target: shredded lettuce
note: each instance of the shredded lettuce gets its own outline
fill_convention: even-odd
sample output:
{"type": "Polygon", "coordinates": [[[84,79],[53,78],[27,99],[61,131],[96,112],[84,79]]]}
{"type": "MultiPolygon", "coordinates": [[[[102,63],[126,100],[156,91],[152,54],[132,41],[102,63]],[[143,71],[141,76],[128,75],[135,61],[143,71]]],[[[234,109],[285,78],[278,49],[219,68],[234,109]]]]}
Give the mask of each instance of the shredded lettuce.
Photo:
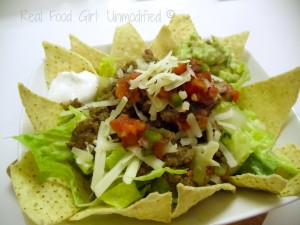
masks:
{"type": "Polygon", "coordinates": [[[165,172],[167,172],[173,174],[183,174],[187,173],[187,170],[185,169],[173,169],[169,167],[162,167],[164,168],[156,169],[152,170],[151,172],[145,175],[134,178],[134,180],[141,181],[145,181],[150,180],[161,177],[165,172]]]}
{"type": "Polygon", "coordinates": [[[236,173],[236,175],[238,174],[249,173],[259,175],[270,175],[274,173],[277,167],[277,165],[276,161],[270,159],[264,154],[265,155],[260,154],[252,153],[243,164],[236,173]]]}
{"type": "Polygon", "coordinates": [[[80,172],[75,169],[73,165],[73,154],[66,144],[70,138],[73,130],[78,122],[86,118],[86,116],[74,108],[69,106],[69,109],[74,113],[74,117],[65,123],[47,131],[41,132],[34,134],[25,134],[13,137],[28,147],[33,154],[40,173],[39,174],[41,181],[45,181],[49,178],[58,178],[67,183],[70,184],[75,203],[79,207],[86,203],[90,200],[91,191],[83,184],[87,182],[80,172]]]}
{"type": "Polygon", "coordinates": [[[222,135],[221,138],[221,142],[232,154],[234,158],[237,162],[237,167],[231,172],[233,172],[241,166],[254,151],[257,154],[261,154],[271,148],[274,142],[274,138],[271,134],[267,132],[263,124],[256,118],[255,114],[249,111],[241,111],[236,104],[227,102],[222,102],[212,113],[212,117],[218,125],[223,125],[222,135]]]}
{"type": "Polygon", "coordinates": [[[111,152],[106,158],[105,163],[108,168],[107,169],[109,170],[113,168],[121,159],[126,153],[126,150],[121,146],[118,147],[112,151],[111,152]]]}
{"type": "Polygon", "coordinates": [[[101,62],[98,68],[97,67],[97,72],[100,76],[107,77],[115,77],[116,73],[116,65],[115,60],[111,57],[104,57],[101,61],[101,62]]]}
{"type": "Polygon", "coordinates": [[[137,188],[134,181],[129,184],[125,184],[124,182],[120,182],[120,183],[107,190],[106,192],[101,195],[100,199],[104,201],[105,203],[113,206],[117,208],[124,208],[143,197],[137,188]]]}

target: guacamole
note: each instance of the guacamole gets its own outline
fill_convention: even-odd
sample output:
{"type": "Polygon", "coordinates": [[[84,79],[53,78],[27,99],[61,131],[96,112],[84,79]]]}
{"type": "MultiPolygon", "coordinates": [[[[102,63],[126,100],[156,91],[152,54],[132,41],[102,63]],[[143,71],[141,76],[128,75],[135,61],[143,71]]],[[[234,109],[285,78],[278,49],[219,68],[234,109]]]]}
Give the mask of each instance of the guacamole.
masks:
{"type": "Polygon", "coordinates": [[[208,67],[212,74],[221,78],[232,85],[234,88],[238,88],[244,83],[250,79],[249,71],[247,67],[245,62],[236,58],[233,51],[229,46],[225,46],[221,45],[217,37],[212,36],[211,40],[204,40],[195,33],[190,36],[190,38],[186,41],[175,51],[175,55],[180,59],[193,58],[199,60],[204,67],[208,67]]]}

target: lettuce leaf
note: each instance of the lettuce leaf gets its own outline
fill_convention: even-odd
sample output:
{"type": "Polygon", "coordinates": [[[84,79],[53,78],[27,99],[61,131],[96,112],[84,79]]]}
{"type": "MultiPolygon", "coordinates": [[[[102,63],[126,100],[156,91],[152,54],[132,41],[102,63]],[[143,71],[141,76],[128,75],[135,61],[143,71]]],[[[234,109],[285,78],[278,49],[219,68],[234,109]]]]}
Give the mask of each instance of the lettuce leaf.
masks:
{"type": "Polygon", "coordinates": [[[108,156],[107,157],[105,162],[106,166],[107,168],[108,166],[108,170],[111,170],[122,158],[126,153],[126,150],[121,146],[120,146],[115,149],[116,150],[111,151],[110,155],[108,156]]]}
{"type": "Polygon", "coordinates": [[[235,159],[238,162],[238,166],[231,172],[235,172],[247,159],[253,152],[257,155],[262,154],[267,151],[271,148],[274,142],[274,138],[271,134],[267,132],[263,124],[256,118],[255,114],[249,111],[241,111],[235,103],[222,102],[213,112],[213,118],[215,118],[217,123],[224,124],[221,138],[221,142],[226,146],[233,155],[235,159]]]}
{"type": "Polygon", "coordinates": [[[100,199],[104,201],[105,203],[113,206],[117,208],[124,208],[143,197],[140,193],[135,184],[135,182],[131,182],[131,184],[125,184],[124,182],[120,182],[120,183],[116,185],[109,189],[101,195],[100,199]]]}
{"type": "Polygon", "coordinates": [[[86,118],[86,116],[71,106],[69,109],[73,112],[75,116],[67,122],[52,129],[34,134],[25,134],[13,137],[15,139],[27,146],[33,154],[38,168],[41,181],[44,181],[49,178],[58,178],[70,185],[74,200],[76,205],[80,207],[82,204],[87,203],[90,199],[91,193],[89,187],[84,184],[87,183],[86,178],[82,176],[80,172],[72,165],[74,160],[73,154],[66,144],[69,140],[72,134],[72,132],[78,122],[86,118]]]}
{"type": "Polygon", "coordinates": [[[101,61],[101,62],[98,68],[97,67],[97,72],[100,76],[107,77],[115,77],[116,70],[116,66],[115,61],[112,57],[104,57],[101,61]]]}
{"type": "Polygon", "coordinates": [[[151,172],[145,175],[134,178],[134,180],[141,181],[146,181],[161,177],[165,172],[167,172],[173,174],[183,174],[187,173],[187,169],[172,169],[169,167],[162,167],[164,168],[156,169],[152,170],[151,172]]]}
{"type": "Polygon", "coordinates": [[[236,174],[236,175],[239,174],[249,173],[259,175],[270,175],[274,173],[277,167],[277,162],[268,157],[266,154],[260,154],[252,153],[247,159],[239,169],[236,174]]]}

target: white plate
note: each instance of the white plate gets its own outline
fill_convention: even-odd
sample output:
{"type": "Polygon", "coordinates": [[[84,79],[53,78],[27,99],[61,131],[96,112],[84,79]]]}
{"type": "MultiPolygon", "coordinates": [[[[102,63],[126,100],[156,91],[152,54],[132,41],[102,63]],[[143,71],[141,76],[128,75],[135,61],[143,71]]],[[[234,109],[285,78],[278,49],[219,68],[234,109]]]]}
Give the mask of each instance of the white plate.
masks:
{"type": "MultiPolygon", "coordinates": [[[[206,199],[195,206],[187,213],[178,218],[172,220],[171,225],[182,225],[191,224],[195,225],[212,224],[226,224],[241,220],[261,214],[275,208],[292,202],[298,199],[299,196],[286,197],[282,198],[273,194],[246,189],[242,189],[238,188],[236,195],[229,192],[221,191],[206,199]]],[[[149,221],[142,221],[117,215],[96,215],[77,222],[64,222],[60,225],[94,225],[98,224],[105,225],[129,225],[160,225],[165,223],[149,221]]],[[[300,121],[293,110],[289,115],[288,119],[276,143],[276,148],[288,143],[293,143],[300,146],[300,141],[298,133],[300,129],[300,121]]],[[[44,77],[44,69],[43,62],[40,62],[37,66],[33,73],[30,86],[30,89],[36,93],[46,96],[47,94],[47,89],[44,77]]],[[[262,68],[251,55],[249,51],[245,51],[244,58],[249,68],[252,76],[251,83],[266,79],[268,76],[262,68]]],[[[32,131],[32,128],[28,119],[25,113],[23,113],[20,131],[22,133],[27,133],[32,131]]],[[[109,51],[110,45],[96,47],[104,51],[109,51]]],[[[26,224],[34,224],[25,216],[26,224]]],[[[20,153],[26,150],[24,146],[20,145],[20,153]]]]}

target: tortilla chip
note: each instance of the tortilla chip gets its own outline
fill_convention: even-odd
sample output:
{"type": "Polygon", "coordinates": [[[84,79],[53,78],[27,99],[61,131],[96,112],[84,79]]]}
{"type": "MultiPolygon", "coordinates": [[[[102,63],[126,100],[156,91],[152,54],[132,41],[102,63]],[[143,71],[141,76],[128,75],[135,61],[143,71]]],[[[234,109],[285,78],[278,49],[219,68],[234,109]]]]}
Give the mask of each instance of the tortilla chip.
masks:
{"type": "MultiPolygon", "coordinates": [[[[297,147],[293,144],[289,144],[284,146],[279,149],[275,149],[271,151],[277,154],[281,157],[285,158],[286,161],[290,161],[290,164],[293,164],[297,169],[299,173],[300,171],[300,150],[296,148],[297,147]]],[[[278,166],[278,167],[275,172],[275,173],[280,175],[281,176],[286,179],[290,179],[295,176],[295,173],[293,173],[287,170],[286,168],[278,166]]]]}
{"type": "Polygon", "coordinates": [[[80,220],[89,216],[99,214],[105,215],[106,214],[119,214],[128,217],[130,217],[142,220],[151,220],[163,222],[171,222],[171,214],[172,196],[170,192],[162,194],[156,192],[150,194],[145,198],[144,198],[132,205],[128,207],[123,209],[112,208],[101,206],[103,207],[94,207],[88,208],[79,212],[72,216],[69,220],[74,221],[80,220]]]}
{"type": "Polygon", "coordinates": [[[60,103],[51,101],[48,99],[38,95],[32,92],[22,84],[20,82],[18,85],[19,92],[22,102],[23,105],[28,116],[35,131],[39,132],[42,131],[48,130],[56,126],[58,122],[60,115],[61,111],[63,110],[63,106],[60,103]]]}
{"type": "Polygon", "coordinates": [[[114,34],[112,46],[110,54],[111,56],[116,58],[117,62],[119,63],[118,68],[122,67],[123,65],[127,63],[135,60],[140,57],[144,54],[144,50],[147,49],[147,45],[136,30],[130,23],[127,23],[123,25],[116,28],[114,34]]]}
{"type": "Polygon", "coordinates": [[[57,45],[52,44],[48,42],[43,42],[43,45],[45,53],[45,76],[47,85],[49,86],[51,82],[60,72],[71,71],[79,73],[85,70],[90,72],[96,74],[96,72],[92,64],[87,59],[76,53],[68,50],[67,49],[57,45]]]}
{"type": "Polygon", "coordinates": [[[300,171],[300,149],[296,149],[298,148],[293,144],[288,144],[279,149],[279,152],[287,157],[300,171]]]}
{"type": "Polygon", "coordinates": [[[287,180],[276,174],[270,175],[269,176],[263,175],[256,175],[248,173],[244,174],[235,176],[231,176],[229,179],[230,183],[231,183],[239,187],[244,187],[259,190],[265,191],[273,193],[278,194],[284,189],[288,182],[287,180]]]}
{"type": "Polygon", "coordinates": [[[245,109],[250,110],[256,113],[259,120],[263,122],[266,126],[266,129],[276,137],[278,136],[285,121],[292,107],[295,103],[297,99],[299,93],[300,85],[300,67],[299,67],[285,73],[268,79],[264,81],[249,85],[241,88],[240,91],[240,98],[238,104],[241,109],[245,109]]]}
{"type": "Polygon", "coordinates": [[[177,47],[183,43],[184,41],[188,40],[193,33],[197,33],[197,31],[189,15],[181,14],[177,15],[174,15],[170,21],[169,26],[170,31],[172,32],[172,37],[173,35],[176,44],[174,45],[177,47]]]}
{"type": "Polygon", "coordinates": [[[69,35],[71,46],[72,51],[77,53],[84,57],[91,62],[95,70],[97,70],[102,59],[102,58],[107,56],[107,54],[97,49],[86,44],[73,35],[69,35]]]}
{"type": "Polygon", "coordinates": [[[286,186],[282,191],[281,189],[280,195],[283,196],[289,196],[298,195],[300,192],[300,173],[298,174],[288,181],[288,182],[286,186]]]}
{"type": "Polygon", "coordinates": [[[165,57],[171,50],[174,51],[176,47],[176,43],[172,34],[173,34],[168,27],[164,25],[160,30],[158,34],[149,47],[153,53],[153,54],[156,58],[161,59],[165,57]]]}
{"type": "Polygon", "coordinates": [[[241,59],[243,55],[244,51],[244,48],[250,32],[246,31],[236,34],[235,34],[222,38],[219,39],[221,44],[230,46],[233,50],[234,54],[237,59],[241,59]]]}
{"type": "Polygon", "coordinates": [[[20,206],[30,219],[37,224],[56,224],[70,217],[79,210],[74,204],[73,197],[69,187],[66,185],[62,185],[62,182],[54,180],[47,181],[42,184],[38,181],[38,170],[31,152],[27,152],[22,160],[10,166],[10,171],[12,183],[14,190],[20,206]]]}
{"type": "Polygon", "coordinates": [[[175,218],[183,214],[189,210],[190,208],[206,198],[207,198],[212,195],[216,192],[220,190],[232,191],[234,193],[236,189],[236,187],[228,183],[216,184],[217,185],[198,187],[184,186],[184,185],[180,183],[177,185],[178,195],[178,203],[176,208],[172,215],[172,218],[175,218]]]}

